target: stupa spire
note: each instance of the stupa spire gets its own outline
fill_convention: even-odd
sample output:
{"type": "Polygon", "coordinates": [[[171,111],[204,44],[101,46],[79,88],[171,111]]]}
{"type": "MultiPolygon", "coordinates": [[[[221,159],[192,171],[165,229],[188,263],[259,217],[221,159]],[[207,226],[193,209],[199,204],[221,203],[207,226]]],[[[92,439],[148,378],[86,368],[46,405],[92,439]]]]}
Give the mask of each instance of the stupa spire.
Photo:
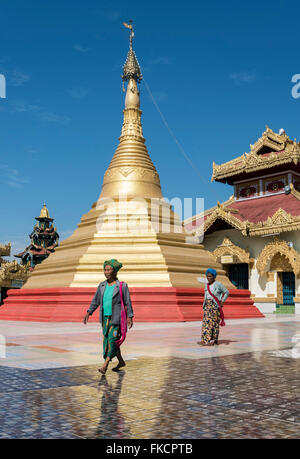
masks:
{"type": "Polygon", "coordinates": [[[133,41],[134,33],[133,28],[132,21],[128,21],[130,22],[130,24],[124,23],[123,24],[126,28],[130,29],[130,36],[129,51],[127,56],[126,61],[123,67],[123,73],[122,78],[123,82],[128,81],[132,79],[140,83],[142,79],[142,75],[141,70],[132,45],[133,41]]]}
{"type": "Polygon", "coordinates": [[[127,194],[128,197],[143,197],[148,198],[157,197],[162,198],[159,176],[152,162],[145,145],[145,140],[142,129],[140,103],[140,95],[138,85],[142,79],[142,73],[132,45],[134,33],[132,24],[123,23],[126,27],[130,29],[130,37],[129,50],[126,61],[123,67],[122,81],[127,83],[123,124],[119,144],[108,168],[104,176],[103,186],[100,198],[106,197],[115,198],[121,194],[127,194]]]}
{"type": "Polygon", "coordinates": [[[40,216],[36,218],[38,219],[45,218],[46,218],[52,221],[54,220],[50,218],[49,212],[47,208],[46,203],[44,203],[40,213],[40,216]]]}

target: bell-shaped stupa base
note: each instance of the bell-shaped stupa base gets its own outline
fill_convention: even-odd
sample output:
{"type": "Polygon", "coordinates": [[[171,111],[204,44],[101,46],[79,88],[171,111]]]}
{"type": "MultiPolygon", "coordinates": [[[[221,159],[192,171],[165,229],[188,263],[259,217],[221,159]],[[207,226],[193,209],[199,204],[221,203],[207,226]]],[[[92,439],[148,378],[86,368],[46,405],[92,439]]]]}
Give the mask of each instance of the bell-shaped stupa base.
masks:
{"type": "Polygon", "coordinates": [[[99,200],[88,213],[83,216],[80,224],[71,236],[61,243],[54,253],[41,264],[37,266],[25,285],[23,289],[69,287],[96,287],[103,279],[103,264],[106,259],[117,258],[122,262],[123,267],[119,274],[120,280],[124,280],[132,287],[179,287],[200,288],[198,277],[205,277],[205,272],[208,267],[214,267],[219,271],[218,279],[230,288],[234,288],[218,263],[210,252],[204,250],[198,239],[186,232],[179,218],[172,210],[170,205],[162,199],[156,198],[149,199],[137,198],[128,199],[123,196],[117,199],[104,198],[99,200]]]}
{"type": "MultiPolygon", "coordinates": [[[[210,252],[204,250],[195,238],[185,232],[179,219],[168,204],[160,199],[149,200],[138,198],[127,200],[100,199],[83,218],[72,236],[62,242],[59,248],[41,264],[37,266],[25,285],[21,290],[12,290],[0,311],[0,319],[9,320],[53,321],[81,321],[88,307],[98,285],[103,279],[103,262],[107,259],[118,258],[124,266],[117,277],[122,281],[126,281],[130,288],[136,321],[156,322],[165,321],[169,322],[199,320],[202,318],[203,287],[197,278],[203,278],[208,267],[217,268],[219,280],[230,289],[230,295],[224,308],[226,318],[261,317],[261,313],[253,305],[249,291],[236,290],[210,252]]],[[[90,320],[98,321],[98,314],[94,313],[90,320]]]]}

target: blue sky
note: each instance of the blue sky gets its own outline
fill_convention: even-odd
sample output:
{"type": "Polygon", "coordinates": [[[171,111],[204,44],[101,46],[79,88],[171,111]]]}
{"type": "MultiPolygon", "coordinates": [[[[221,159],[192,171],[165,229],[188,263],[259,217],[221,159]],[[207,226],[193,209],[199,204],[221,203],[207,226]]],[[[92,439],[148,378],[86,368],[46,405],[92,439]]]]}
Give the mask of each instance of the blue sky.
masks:
{"type": "Polygon", "coordinates": [[[164,195],[168,198],[204,197],[206,209],[232,195],[231,186],[211,183],[212,161],[222,163],[248,151],[250,143],[254,143],[268,125],[276,131],[283,127],[292,138],[299,137],[300,99],[293,99],[291,77],[300,72],[299,2],[293,1],[188,1],[169,0],[145,2],[138,1],[56,0],[13,0],[1,3],[0,54],[0,71],[7,80],[7,98],[0,100],[0,243],[13,242],[13,254],[23,249],[44,201],[47,205],[62,240],[70,234],[100,194],[103,176],[117,145],[121,128],[124,99],[120,77],[128,49],[128,32],[122,25],[122,21],[135,20],[134,47],[146,80],[168,124],[195,166],[188,163],[163,123],[143,83],[141,87],[141,102],[143,113],[143,127],[149,153],[160,175],[164,195]]]}

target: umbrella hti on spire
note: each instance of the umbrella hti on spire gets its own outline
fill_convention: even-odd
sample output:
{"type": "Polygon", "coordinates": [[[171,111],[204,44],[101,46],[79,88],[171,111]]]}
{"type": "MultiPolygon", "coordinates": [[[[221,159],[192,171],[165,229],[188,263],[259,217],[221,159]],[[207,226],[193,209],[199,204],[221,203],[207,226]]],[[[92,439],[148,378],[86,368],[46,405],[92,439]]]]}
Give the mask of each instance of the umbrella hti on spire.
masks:
{"type": "Polygon", "coordinates": [[[131,23],[129,24],[123,22],[123,25],[130,30],[130,38],[129,51],[127,56],[126,61],[123,67],[123,73],[122,78],[123,82],[128,81],[132,79],[140,83],[142,79],[142,75],[140,67],[134,51],[132,45],[134,34],[133,28],[132,21],[128,21],[131,23]]]}

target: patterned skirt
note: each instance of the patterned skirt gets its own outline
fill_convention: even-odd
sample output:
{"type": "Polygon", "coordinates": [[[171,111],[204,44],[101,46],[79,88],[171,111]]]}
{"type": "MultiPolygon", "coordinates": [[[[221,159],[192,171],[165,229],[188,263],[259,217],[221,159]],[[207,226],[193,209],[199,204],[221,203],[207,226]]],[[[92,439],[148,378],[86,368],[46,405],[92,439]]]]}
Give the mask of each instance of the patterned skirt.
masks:
{"type": "Polygon", "coordinates": [[[105,360],[109,357],[111,361],[116,355],[119,349],[120,348],[116,345],[116,341],[120,338],[120,325],[113,325],[109,322],[111,321],[111,316],[104,316],[103,321],[103,356],[105,360]]]}
{"type": "Polygon", "coordinates": [[[201,341],[207,345],[210,341],[218,341],[219,332],[220,314],[218,306],[211,300],[206,300],[203,309],[204,314],[202,324],[202,332],[201,341]]]}

